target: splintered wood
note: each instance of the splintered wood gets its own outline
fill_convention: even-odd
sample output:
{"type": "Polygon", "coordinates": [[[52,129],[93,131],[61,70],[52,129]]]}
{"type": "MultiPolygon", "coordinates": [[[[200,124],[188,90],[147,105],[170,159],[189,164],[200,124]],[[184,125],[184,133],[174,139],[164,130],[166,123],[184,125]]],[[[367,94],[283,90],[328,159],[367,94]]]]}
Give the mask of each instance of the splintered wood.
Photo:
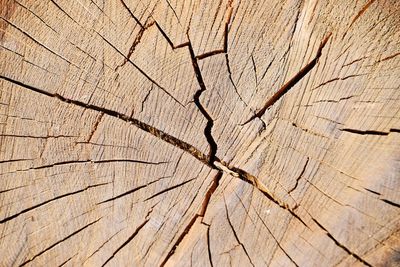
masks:
{"type": "Polygon", "coordinates": [[[89,0],[0,0],[0,266],[348,266],[400,266],[400,0],[344,1],[291,0],[247,1],[119,0],[111,1],[89,0]]]}

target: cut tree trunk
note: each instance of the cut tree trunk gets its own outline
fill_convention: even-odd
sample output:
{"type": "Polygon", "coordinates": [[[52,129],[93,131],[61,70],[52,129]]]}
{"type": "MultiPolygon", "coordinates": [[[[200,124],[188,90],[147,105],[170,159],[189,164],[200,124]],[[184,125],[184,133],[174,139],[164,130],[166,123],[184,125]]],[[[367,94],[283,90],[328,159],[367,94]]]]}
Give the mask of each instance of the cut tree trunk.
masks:
{"type": "Polygon", "coordinates": [[[138,0],[0,0],[0,206],[0,266],[337,266],[400,266],[400,1],[294,0],[243,1],[237,0],[204,1],[138,0]]]}

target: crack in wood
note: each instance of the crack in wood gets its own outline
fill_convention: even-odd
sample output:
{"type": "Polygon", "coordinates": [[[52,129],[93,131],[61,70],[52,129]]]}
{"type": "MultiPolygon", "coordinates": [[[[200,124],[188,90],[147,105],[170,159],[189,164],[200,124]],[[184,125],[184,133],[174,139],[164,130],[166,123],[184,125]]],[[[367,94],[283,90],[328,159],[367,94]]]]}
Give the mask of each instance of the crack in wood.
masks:
{"type": "Polygon", "coordinates": [[[102,217],[94,221],[75,231],[59,241],[51,245],[44,250],[40,252],[28,260],[19,265],[19,267],[25,266],[27,264],[31,262],[38,257],[55,247],[65,241],[77,234],[84,230],[90,226],[93,225],[102,219],[102,217]]]}
{"type": "Polygon", "coordinates": [[[256,118],[261,118],[264,114],[268,108],[269,108],[273,105],[300,81],[315,67],[319,60],[322,54],[322,51],[325,46],[333,33],[329,33],[323,40],[320,45],[315,56],[312,61],[311,61],[305,66],[291,79],[287,82],[275,93],[268,100],[260,110],[248,119],[248,120],[241,124],[243,126],[256,118]]]}
{"type": "Polygon", "coordinates": [[[341,244],[338,240],[334,238],[330,232],[326,229],[314,218],[311,219],[326,233],[326,234],[335,244],[343,250],[349,255],[353,256],[355,259],[367,266],[372,267],[372,265],[358,255],[348,249],[345,245],[341,244]]]}
{"type": "Polygon", "coordinates": [[[174,176],[163,176],[153,181],[143,185],[139,186],[136,187],[123,193],[113,197],[107,199],[97,203],[95,204],[97,205],[105,203],[116,200],[117,199],[124,197],[142,189],[147,187],[152,184],[157,182],[163,179],[170,178],[174,176]]]}
{"type": "MultiPolygon", "coordinates": [[[[207,191],[203,200],[201,208],[199,212],[195,214],[188,224],[184,229],[184,230],[171,248],[167,255],[162,262],[161,261],[160,267],[165,266],[165,265],[174,254],[176,250],[181,243],[188,234],[190,231],[195,222],[198,218],[201,218],[201,223],[203,223],[202,219],[203,219],[205,214],[208,207],[209,202],[214,192],[215,192],[219,185],[220,180],[222,176],[222,172],[220,170],[214,177],[212,182],[211,185],[207,191]]],[[[210,257],[210,262],[211,260],[211,255],[210,257]]]]}
{"type": "Polygon", "coordinates": [[[347,128],[341,128],[340,131],[347,132],[360,135],[369,135],[384,136],[388,136],[389,134],[394,132],[399,133],[400,131],[400,129],[391,128],[388,132],[373,130],[362,130],[347,128]]]}
{"type": "MultiPolygon", "coordinates": [[[[195,104],[207,121],[206,127],[204,129],[204,134],[208,142],[209,146],[209,164],[212,165],[216,158],[217,149],[218,149],[217,145],[212,135],[212,130],[214,123],[214,121],[201,103],[200,101],[200,97],[203,92],[207,90],[203,79],[201,71],[198,65],[197,59],[194,53],[193,48],[189,40],[189,49],[193,67],[200,89],[196,91],[195,95],[193,97],[195,104]]],[[[189,35],[188,38],[189,39],[189,35]]]]}
{"type": "Polygon", "coordinates": [[[140,224],[126,241],[114,251],[112,255],[102,264],[102,267],[103,267],[113,259],[117,253],[121,250],[133,240],[140,231],[150,220],[148,217],[152,211],[153,210],[150,210],[145,219],[143,223],[140,224]]]}
{"type": "Polygon", "coordinates": [[[156,128],[134,118],[125,115],[116,111],[75,100],[68,99],[58,94],[53,94],[38,88],[34,87],[4,76],[0,75],[0,78],[20,86],[24,88],[49,97],[52,97],[69,104],[79,106],[83,108],[105,113],[106,115],[125,121],[146,132],[160,139],[165,142],[178,148],[188,153],[201,162],[213,169],[216,169],[227,173],[244,181],[252,185],[262,192],[265,196],[280,207],[288,211],[296,218],[306,226],[308,227],[304,222],[294,211],[296,207],[291,208],[272,194],[258,178],[239,168],[228,166],[228,164],[220,160],[217,156],[213,156],[214,160],[211,160],[212,153],[208,156],[193,146],[156,128]]]}
{"type": "Polygon", "coordinates": [[[297,188],[299,181],[303,176],[307,167],[310,158],[308,156],[307,159],[301,172],[297,178],[296,177],[296,182],[293,188],[288,191],[288,195],[289,194],[295,190],[297,188]]]}
{"type": "MultiPolygon", "coordinates": [[[[261,216],[257,210],[257,209],[252,206],[251,203],[250,203],[255,213],[262,223],[268,232],[272,237],[277,244],[277,247],[281,249],[281,250],[296,267],[298,267],[298,265],[288,253],[281,245],[280,242],[272,232],[261,217],[261,216]]],[[[236,196],[246,212],[247,215],[253,223],[255,225],[249,214],[249,211],[244,204],[242,200],[236,192],[234,192],[236,196]]],[[[270,265],[269,263],[268,266],[270,265]]],[[[272,258],[271,259],[272,261],[272,258]]]]}
{"type": "Polygon", "coordinates": [[[4,218],[0,220],[0,224],[6,223],[7,222],[18,217],[23,214],[52,202],[69,196],[84,192],[85,191],[91,188],[94,188],[99,186],[103,186],[111,183],[109,182],[105,183],[102,183],[91,185],[79,190],[72,192],[60,195],[53,198],[40,203],[24,209],[17,213],[10,216],[4,218]]]}
{"type": "Polygon", "coordinates": [[[226,202],[225,197],[224,195],[223,200],[224,198],[224,204],[225,208],[226,218],[230,227],[237,242],[242,248],[248,259],[250,263],[253,267],[255,266],[250,257],[245,247],[241,241],[240,240],[236,232],[230,219],[230,218],[226,202]]]}
{"type": "Polygon", "coordinates": [[[162,190],[151,196],[145,199],[144,202],[154,198],[160,195],[170,191],[174,189],[178,188],[185,185],[186,184],[196,179],[197,178],[193,178],[188,180],[173,186],[162,190]]]}

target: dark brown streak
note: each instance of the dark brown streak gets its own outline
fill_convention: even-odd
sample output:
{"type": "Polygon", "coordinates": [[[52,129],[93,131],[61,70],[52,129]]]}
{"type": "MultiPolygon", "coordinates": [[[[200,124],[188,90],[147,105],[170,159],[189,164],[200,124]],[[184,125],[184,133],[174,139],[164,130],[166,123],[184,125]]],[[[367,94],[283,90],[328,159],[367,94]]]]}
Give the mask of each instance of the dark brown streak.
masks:
{"type": "Polygon", "coordinates": [[[282,86],[265,104],[264,107],[251,117],[245,122],[241,125],[243,126],[250,122],[251,121],[256,118],[261,118],[267,109],[277,102],[282,96],[283,96],[295,85],[314,68],[322,54],[322,50],[325,46],[329,39],[331,35],[331,33],[329,33],[324,39],[321,43],[319,47],[316,55],[312,61],[310,62],[304,67],[291,79],[282,86]]]}

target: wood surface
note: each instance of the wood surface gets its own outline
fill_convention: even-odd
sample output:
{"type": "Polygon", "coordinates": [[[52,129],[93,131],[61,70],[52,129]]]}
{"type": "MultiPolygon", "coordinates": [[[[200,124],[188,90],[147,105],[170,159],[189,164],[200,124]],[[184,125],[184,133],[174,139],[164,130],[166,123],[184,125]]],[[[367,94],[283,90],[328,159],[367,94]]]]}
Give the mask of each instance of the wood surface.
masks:
{"type": "Polygon", "coordinates": [[[265,0],[0,0],[0,266],[400,266],[400,0],[265,0]]]}

